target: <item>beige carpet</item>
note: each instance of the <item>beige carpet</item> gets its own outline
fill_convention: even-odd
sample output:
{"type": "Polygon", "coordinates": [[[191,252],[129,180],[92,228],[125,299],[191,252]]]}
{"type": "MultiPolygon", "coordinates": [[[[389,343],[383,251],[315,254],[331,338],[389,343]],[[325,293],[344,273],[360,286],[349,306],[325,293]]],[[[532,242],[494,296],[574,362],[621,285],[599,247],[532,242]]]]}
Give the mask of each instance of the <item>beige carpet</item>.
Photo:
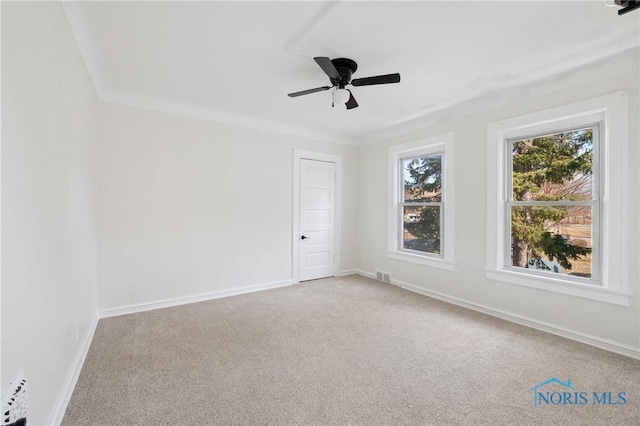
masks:
{"type": "MultiPolygon", "coordinates": [[[[335,424],[458,424],[545,425],[549,424],[640,425],[640,362],[471,311],[365,278],[354,276],[303,283],[297,286],[101,320],[62,425],[335,424]],[[571,382],[578,391],[626,391],[627,405],[546,405],[533,408],[533,394],[527,390],[552,377],[571,382]]],[[[548,391],[563,389],[554,383],[548,391]]]]}

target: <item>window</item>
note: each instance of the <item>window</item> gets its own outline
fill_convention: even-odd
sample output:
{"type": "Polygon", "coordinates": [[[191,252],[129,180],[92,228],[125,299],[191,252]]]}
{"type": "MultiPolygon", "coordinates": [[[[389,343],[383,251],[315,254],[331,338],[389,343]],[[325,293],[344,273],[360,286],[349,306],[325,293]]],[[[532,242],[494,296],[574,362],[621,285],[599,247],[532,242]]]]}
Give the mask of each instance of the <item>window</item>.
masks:
{"type": "Polygon", "coordinates": [[[443,208],[442,195],[442,162],[443,152],[419,157],[400,159],[400,199],[398,204],[399,212],[402,218],[399,247],[404,250],[421,252],[439,256],[441,252],[442,220],[441,220],[443,208]]]}
{"type": "Polygon", "coordinates": [[[452,178],[453,134],[447,134],[402,145],[392,146],[389,150],[390,171],[389,256],[395,259],[453,270],[453,199],[452,178]]]}
{"type": "Polygon", "coordinates": [[[507,235],[510,248],[505,265],[516,268],[524,268],[527,272],[561,274],[565,277],[580,282],[599,284],[599,253],[597,241],[599,232],[598,220],[600,208],[598,185],[600,181],[598,163],[600,122],[589,126],[569,129],[554,133],[517,138],[507,140],[507,200],[504,204],[508,230],[507,235]]]}
{"type": "Polygon", "coordinates": [[[487,277],[494,279],[546,290],[625,305],[629,303],[626,229],[628,189],[627,165],[626,94],[619,93],[489,124],[487,152],[488,175],[487,248],[487,277]]]}

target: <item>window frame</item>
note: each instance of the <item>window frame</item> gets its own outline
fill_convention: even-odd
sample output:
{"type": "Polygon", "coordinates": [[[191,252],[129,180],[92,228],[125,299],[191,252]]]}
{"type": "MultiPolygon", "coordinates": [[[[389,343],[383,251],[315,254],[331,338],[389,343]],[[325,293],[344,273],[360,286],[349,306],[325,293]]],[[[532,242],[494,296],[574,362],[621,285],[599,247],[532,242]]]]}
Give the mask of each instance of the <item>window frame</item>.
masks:
{"type": "Polygon", "coordinates": [[[398,251],[406,254],[426,256],[443,259],[444,257],[444,212],[445,208],[444,185],[444,176],[446,172],[446,168],[445,161],[446,157],[444,151],[437,151],[435,152],[425,153],[417,155],[405,156],[398,157],[398,174],[397,178],[398,190],[398,198],[397,203],[398,213],[398,251]],[[439,202],[430,201],[428,202],[407,202],[404,197],[404,185],[403,168],[402,166],[405,161],[435,156],[440,156],[442,185],[443,189],[440,198],[439,202]],[[408,249],[404,248],[404,211],[405,207],[438,207],[439,211],[439,228],[440,246],[439,248],[440,254],[430,252],[408,249]]]}
{"type": "Polygon", "coordinates": [[[449,270],[455,270],[454,255],[454,207],[455,203],[453,189],[454,185],[453,164],[453,132],[389,147],[389,185],[388,238],[388,257],[397,260],[414,263],[449,270]],[[404,182],[401,163],[406,160],[431,156],[441,154],[442,180],[441,202],[428,202],[406,203],[404,199],[404,182]],[[439,205],[440,211],[440,254],[431,253],[403,248],[403,226],[404,208],[407,205],[423,206],[439,205]]]}
{"type": "Polygon", "coordinates": [[[608,95],[490,123],[487,128],[487,255],[486,272],[487,278],[548,291],[621,305],[629,306],[631,295],[629,291],[628,238],[625,232],[628,216],[628,205],[629,189],[627,181],[628,171],[628,112],[626,91],[608,95]],[[598,170],[599,181],[593,183],[598,193],[597,227],[592,223],[592,238],[597,238],[598,254],[593,256],[592,267],[597,262],[597,279],[587,279],[537,271],[524,271],[520,268],[509,266],[510,257],[507,251],[510,246],[510,216],[506,214],[510,197],[508,181],[512,180],[509,148],[513,140],[535,135],[557,133],[564,130],[590,127],[598,122],[598,147],[594,157],[594,171],[598,170]]]}
{"type": "Polygon", "coordinates": [[[601,256],[600,239],[601,231],[600,222],[601,198],[601,190],[600,186],[603,181],[603,172],[600,162],[603,144],[601,138],[605,124],[602,120],[591,124],[560,128],[550,133],[546,132],[522,135],[505,139],[504,144],[506,165],[505,170],[505,193],[506,199],[503,204],[505,223],[504,246],[510,248],[512,227],[511,212],[513,207],[520,206],[524,207],[547,206],[552,207],[559,206],[574,207],[587,206],[591,208],[592,222],[592,249],[591,278],[562,275],[556,275],[550,272],[524,269],[520,267],[512,266],[512,257],[508,250],[504,250],[504,266],[505,270],[529,274],[542,277],[561,277],[565,280],[584,284],[601,286],[600,273],[601,256]],[[588,200],[574,201],[568,200],[546,201],[522,201],[514,200],[513,193],[513,143],[520,140],[545,136],[551,134],[575,131],[588,128],[592,130],[593,157],[592,164],[592,198],[588,200]]]}

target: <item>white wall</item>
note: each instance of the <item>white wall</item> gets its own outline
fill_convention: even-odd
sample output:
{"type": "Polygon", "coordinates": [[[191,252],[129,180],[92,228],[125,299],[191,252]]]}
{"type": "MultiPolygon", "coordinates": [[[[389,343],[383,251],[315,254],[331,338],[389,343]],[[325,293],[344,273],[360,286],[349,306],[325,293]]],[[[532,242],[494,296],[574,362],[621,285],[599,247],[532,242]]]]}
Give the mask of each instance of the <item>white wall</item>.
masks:
{"type": "Polygon", "coordinates": [[[23,367],[28,383],[29,412],[28,423],[35,425],[47,424],[59,406],[84,339],[92,331],[96,315],[96,217],[94,205],[95,179],[94,160],[98,126],[98,100],[60,3],[2,2],[2,320],[2,389],[6,387],[18,369],[23,367]]]}
{"type": "MultiPolygon", "coordinates": [[[[497,101],[508,105],[457,118],[455,109],[440,116],[440,123],[359,149],[129,107],[98,102],[60,3],[2,3],[2,381],[3,389],[18,369],[23,368],[29,381],[30,424],[48,424],[61,402],[83,341],[94,325],[96,307],[106,309],[269,283],[288,282],[291,278],[292,152],[294,148],[340,155],[343,159],[342,269],[385,270],[398,280],[475,303],[632,347],[640,347],[638,263],[629,266],[634,295],[630,308],[563,296],[485,279],[486,127],[489,122],[621,90],[631,91],[629,180],[639,183],[637,52],[504,96],[497,101]],[[387,146],[452,131],[456,139],[456,272],[448,272],[386,258],[387,200],[387,146]]],[[[638,185],[631,185],[629,234],[632,259],[639,259],[638,185]]]]}
{"type": "Polygon", "coordinates": [[[101,110],[102,134],[99,149],[98,201],[99,221],[99,308],[104,309],[223,291],[241,287],[290,281],[292,276],[292,161],[294,148],[340,155],[343,159],[342,270],[356,268],[356,216],[357,172],[355,148],[233,126],[107,103],[103,103],[101,110]]]}
{"type": "Polygon", "coordinates": [[[445,118],[427,128],[363,147],[359,152],[359,242],[358,267],[369,274],[377,269],[390,272],[394,279],[422,288],[476,304],[546,323],[614,343],[623,347],[639,348],[640,344],[639,276],[637,262],[630,264],[630,284],[634,293],[631,307],[625,307],[541,291],[486,279],[484,270],[486,255],[486,136],[488,123],[523,114],[623,90],[630,91],[629,129],[630,133],[629,169],[630,173],[630,225],[628,232],[631,259],[639,259],[638,240],[639,231],[638,198],[639,135],[638,126],[638,51],[634,50],[597,64],[515,92],[500,94],[507,105],[467,116],[445,118]],[[388,181],[387,168],[389,146],[448,132],[455,132],[456,230],[456,271],[452,272],[390,259],[386,256],[387,242],[385,230],[387,226],[388,181]]]}

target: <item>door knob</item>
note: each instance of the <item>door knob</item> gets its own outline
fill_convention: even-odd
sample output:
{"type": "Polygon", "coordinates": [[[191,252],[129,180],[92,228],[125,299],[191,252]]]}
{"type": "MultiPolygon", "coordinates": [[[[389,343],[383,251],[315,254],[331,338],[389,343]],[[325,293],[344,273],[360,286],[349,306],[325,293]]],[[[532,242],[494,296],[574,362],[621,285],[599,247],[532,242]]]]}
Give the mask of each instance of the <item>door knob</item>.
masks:
{"type": "Polygon", "coordinates": [[[304,235],[302,235],[301,238],[302,240],[309,239],[310,239],[310,238],[304,235]]]}

